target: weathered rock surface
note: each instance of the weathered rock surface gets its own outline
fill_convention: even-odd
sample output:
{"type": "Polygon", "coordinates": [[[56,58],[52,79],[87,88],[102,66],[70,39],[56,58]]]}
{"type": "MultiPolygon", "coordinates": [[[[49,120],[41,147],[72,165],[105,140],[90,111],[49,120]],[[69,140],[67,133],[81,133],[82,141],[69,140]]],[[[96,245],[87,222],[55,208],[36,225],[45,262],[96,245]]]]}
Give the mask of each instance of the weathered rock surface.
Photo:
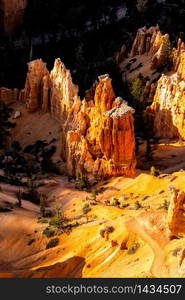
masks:
{"type": "Polygon", "coordinates": [[[0,100],[6,103],[7,104],[9,104],[15,102],[19,100],[19,95],[20,93],[18,89],[10,89],[2,87],[1,89],[0,87],[0,100]]]}
{"type": "Polygon", "coordinates": [[[44,61],[38,59],[28,64],[28,70],[25,87],[24,90],[24,95],[22,100],[26,103],[26,106],[29,112],[33,112],[37,110],[40,107],[42,107],[44,111],[47,111],[49,106],[49,93],[50,83],[49,72],[47,69],[46,64],[42,62],[44,61]]]}
{"type": "Polygon", "coordinates": [[[167,220],[168,226],[170,233],[171,236],[180,237],[184,236],[185,232],[185,206],[184,208],[185,202],[185,192],[172,187],[171,190],[171,195],[170,204],[168,209],[167,220]]]}
{"type": "Polygon", "coordinates": [[[50,111],[53,117],[57,119],[61,125],[61,138],[62,144],[61,155],[67,166],[67,171],[70,176],[75,176],[77,171],[83,174],[93,175],[93,177],[104,177],[120,175],[125,175],[132,176],[135,172],[136,161],[135,153],[134,121],[133,116],[134,110],[120,97],[116,98],[112,86],[111,80],[108,74],[102,75],[89,93],[87,98],[82,101],[78,94],[78,87],[73,83],[70,71],[66,69],[60,59],[56,59],[53,70],[49,73],[43,60],[37,60],[29,63],[27,76],[24,90],[20,92],[19,100],[26,104],[26,107],[29,112],[33,112],[40,108],[43,112],[50,111]]]}
{"type": "Polygon", "coordinates": [[[185,73],[185,47],[183,42],[179,41],[177,49],[173,49],[173,62],[174,64],[170,73],[166,75],[163,74],[158,82],[156,92],[154,98],[153,104],[146,110],[149,121],[156,137],[167,138],[178,138],[185,140],[185,104],[184,106],[185,96],[184,92],[185,90],[185,83],[184,79],[185,73]]]}
{"type": "Polygon", "coordinates": [[[27,0],[1,0],[0,3],[0,11],[1,15],[0,26],[4,31],[8,35],[14,32],[17,27],[20,26],[23,21],[24,12],[26,8],[27,4],[27,0]]]}
{"type": "Polygon", "coordinates": [[[142,55],[144,54],[150,56],[151,56],[151,69],[156,69],[157,67],[165,65],[168,61],[170,54],[170,46],[169,35],[167,34],[163,35],[160,31],[159,26],[154,27],[150,27],[148,30],[145,25],[145,27],[139,29],[137,33],[129,56],[132,58],[138,55],[142,55]]]}

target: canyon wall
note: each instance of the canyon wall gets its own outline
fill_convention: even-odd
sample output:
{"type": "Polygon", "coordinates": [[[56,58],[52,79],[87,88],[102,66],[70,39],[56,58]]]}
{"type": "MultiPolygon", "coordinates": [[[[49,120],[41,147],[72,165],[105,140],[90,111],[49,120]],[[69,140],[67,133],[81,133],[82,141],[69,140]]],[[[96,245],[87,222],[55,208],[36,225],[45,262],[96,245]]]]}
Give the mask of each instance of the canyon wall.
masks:
{"type": "Polygon", "coordinates": [[[13,33],[16,29],[18,27],[22,24],[25,10],[27,5],[27,0],[0,0],[0,15],[1,19],[0,26],[3,31],[7,34],[9,35],[13,33]]]}
{"type": "Polygon", "coordinates": [[[160,138],[178,138],[184,140],[185,138],[185,107],[184,103],[185,99],[185,44],[180,39],[178,42],[177,48],[172,48],[168,34],[163,35],[158,26],[148,28],[144,27],[139,29],[135,38],[130,55],[131,58],[138,56],[144,56],[148,57],[147,63],[150,63],[150,69],[156,69],[166,67],[165,74],[162,75],[158,81],[156,91],[154,86],[152,87],[152,91],[150,95],[150,82],[147,82],[144,93],[144,98],[142,99],[146,102],[153,98],[153,102],[151,106],[147,107],[145,114],[148,123],[154,136],[160,138]]]}
{"type": "Polygon", "coordinates": [[[185,139],[185,75],[185,46],[183,42],[179,40],[177,49],[173,49],[172,54],[172,59],[173,63],[171,72],[166,75],[163,74],[158,82],[156,91],[153,102],[151,106],[147,108],[146,113],[149,122],[151,126],[156,137],[167,138],[179,138],[183,140],[185,139]]]}
{"type": "MultiPolygon", "coordinates": [[[[134,109],[128,106],[127,102],[120,98],[115,96],[110,78],[108,74],[102,75],[92,89],[88,93],[88,97],[81,100],[78,94],[79,88],[73,83],[70,71],[66,69],[64,64],[57,58],[53,69],[50,74],[45,63],[41,60],[36,60],[28,64],[28,71],[24,90],[19,92],[19,101],[25,104],[28,112],[32,113],[39,109],[45,112],[50,112],[53,117],[56,118],[61,125],[61,138],[62,142],[61,157],[66,163],[67,171],[70,176],[75,176],[76,172],[86,174],[95,178],[105,178],[110,176],[125,175],[130,176],[134,175],[136,166],[135,151],[134,121],[133,117],[134,109]]],[[[11,90],[7,90],[7,99],[11,93],[11,90]]]]}

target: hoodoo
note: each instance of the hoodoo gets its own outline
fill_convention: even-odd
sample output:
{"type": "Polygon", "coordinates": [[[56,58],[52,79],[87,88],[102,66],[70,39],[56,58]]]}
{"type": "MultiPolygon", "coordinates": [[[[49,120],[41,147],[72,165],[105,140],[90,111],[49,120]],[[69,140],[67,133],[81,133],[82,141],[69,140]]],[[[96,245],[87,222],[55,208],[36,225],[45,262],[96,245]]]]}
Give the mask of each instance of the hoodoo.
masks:
{"type": "MultiPolygon", "coordinates": [[[[20,101],[25,103],[28,112],[33,112],[40,109],[44,112],[50,111],[52,116],[58,120],[61,125],[61,132],[62,146],[61,153],[62,159],[67,163],[67,171],[70,176],[74,176],[77,171],[83,174],[87,174],[94,177],[105,177],[121,175],[132,176],[135,172],[136,163],[135,152],[134,120],[133,115],[135,111],[121,98],[115,96],[110,78],[108,74],[99,76],[99,81],[90,92],[88,99],[81,100],[78,94],[79,87],[74,85],[72,79],[70,71],[66,69],[64,64],[57,58],[53,69],[49,75],[46,65],[42,60],[37,60],[33,61],[28,64],[28,72],[24,90],[18,92],[20,101]]],[[[7,94],[5,98],[9,99],[9,95],[13,94],[11,90],[6,90],[7,94]]]]}

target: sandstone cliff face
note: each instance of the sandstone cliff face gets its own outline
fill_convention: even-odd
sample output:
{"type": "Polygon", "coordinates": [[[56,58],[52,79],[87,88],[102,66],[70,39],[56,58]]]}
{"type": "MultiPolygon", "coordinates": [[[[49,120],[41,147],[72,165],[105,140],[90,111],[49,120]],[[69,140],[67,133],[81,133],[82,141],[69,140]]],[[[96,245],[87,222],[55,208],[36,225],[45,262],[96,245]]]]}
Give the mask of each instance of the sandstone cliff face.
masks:
{"type": "Polygon", "coordinates": [[[20,26],[23,20],[24,14],[25,9],[27,5],[27,0],[1,0],[0,7],[2,19],[1,22],[1,26],[5,33],[9,35],[9,34],[13,33],[18,26],[20,26]]]}
{"type": "Polygon", "coordinates": [[[171,236],[180,237],[184,236],[185,232],[185,215],[184,217],[185,210],[184,206],[185,202],[185,192],[179,190],[173,187],[171,189],[171,196],[170,203],[167,216],[167,220],[168,226],[170,233],[171,236]]]}
{"type": "Polygon", "coordinates": [[[43,112],[50,111],[52,116],[60,122],[61,126],[61,138],[62,142],[61,157],[66,163],[67,167],[67,171],[70,176],[75,176],[77,171],[84,174],[95,177],[104,177],[120,175],[125,175],[132,176],[135,172],[136,161],[135,153],[134,121],[133,116],[134,110],[120,97],[116,98],[112,86],[111,80],[107,74],[99,77],[99,81],[94,87],[94,91],[89,94],[88,99],[81,100],[78,94],[78,87],[73,83],[70,72],[59,59],[56,59],[53,70],[49,73],[43,60],[37,60],[28,64],[28,72],[24,89],[19,93],[19,100],[24,102],[29,112],[33,112],[40,108],[43,112]]]}
{"type": "Polygon", "coordinates": [[[169,138],[176,138],[185,139],[185,117],[184,119],[185,111],[185,93],[184,95],[185,87],[185,83],[184,79],[185,73],[185,51],[184,43],[179,41],[177,49],[173,49],[173,61],[174,65],[170,74],[165,75],[163,74],[158,82],[157,89],[154,98],[153,104],[147,108],[146,112],[150,123],[156,137],[169,138]]]}

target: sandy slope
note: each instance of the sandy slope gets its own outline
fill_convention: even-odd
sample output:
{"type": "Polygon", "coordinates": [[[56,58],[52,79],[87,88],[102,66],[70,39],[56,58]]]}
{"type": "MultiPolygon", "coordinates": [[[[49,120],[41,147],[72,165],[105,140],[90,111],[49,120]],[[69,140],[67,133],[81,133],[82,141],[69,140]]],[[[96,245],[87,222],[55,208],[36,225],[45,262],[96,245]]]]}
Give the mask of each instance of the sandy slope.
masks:
{"type": "MultiPolygon", "coordinates": [[[[47,203],[49,208],[54,209],[57,202],[61,204],[66,215],[75,226],[69,235],[63,234],[59,236],[59,245],[51,249],[45,249],[50,239],[43,236],[42,232],[47,225],[38,223],[39,207],[25,200],[21,209],[14,207],[12,212],[0,213],[0,277],[162,277],[166,276],[175,277],[185,277],[185,264],[184,260],[185,238],[169,241],[166,223],[166,211],[160,208],[164,201],[169,199],[169,191],[168,187],[172,184],[181,190],[185,190],[185,172],[179,172],[171,175],[167,174],[158,178],[148,175],[146,171],[138,171],[133,178],[117,177],[106,182],[100,182],[97,186],[101,191],[97,198],[97,205],[91,205],[92,209],[88,216],[88,223],[82,212],[82,208],[86,202],[92,203],[92,194],[75,190],[74,183],[69,183],[65,176],[58,176],[46,179],[45,186],[39,188],[40,192],[47,194],[48,198],[47,203]],[[115,230],[105,239],[100,234],[100,230],[107,226],[112,226],[115,230]],[[122,209],[106,204],[114,202],[114,198],[118,198],[121,203],[122,209]],[[136,200],[141,204],[141,208],[137,209],[136,200]]],[[[14,108],[22,113],[21,118],[16,121],[17,125],[13,132],[14,139],[20,141],[23,147],[40,139],[50,140],[55,137],[57,149],[55,160],[59,160],[60,148],[60,129],[58,123],[47,114],[39,112],[29,115],[21,104],[15,104],[14,108]]],[[[183,159],[184,148],[164,144],[155,153],[156,161],[163,157],[164,166],[172,167],[183,159]],[[170,155],[174,155],[174,150],[177,157],[173,157],[175,164],[170,155]],[[167,146],[169,152],[165,153],[167,146]]],[[[1,183],[0,200],[0,205],[15,204],[17,201],[15,193],[19,188],[1,183]]]]}
{"type": "MultiPolygon", "coordinates": [[[[179,256],[173,256],[173,251],[180,247],[182,251],[185,247],[185,239],[169,241],[165,221],[166,211],[155,209],[169,196],[168,191],[171,175],[159,179],[143,173],[133,178],[116,178],[103,185],[105,191],[98,196],[98,205],[92,206],[92,210],[89,214],[88,224],[82,213],[82,208],[85,202],[84,197],[88,194],[74,190],[73,184],[69,184],[65,178],[60,178],[57,185],[46,187],[50,197],[57,195],[57,201],[63,203],[66,216],[80,223],[69,235],[61,234],[59,246],[46,250],[46,246],[49,240],[41,234],[46,225],[37,224],[38,208],[34,210],[32,204],[24,203],[23,209],[15,209],[9,213],[0,213],[1,228],[0,233],[0,263],[1,277],[78,277],[147,277],[184,276],[183,267],[179,272],[179,256]],[[104,205],[105,199],[112,200],[113,193],[115,197],[125,194],[129,195],[128,199],[123,201],[130,206],[123,209],[104,205]],[[107,240],[100,235],[100,230],[108,225],[114,226],[114,232],[110,234],[107,240]],[[142,203],[143,208],[136,210],[134,205],[136,198],[142,203]],[[139,248],[135,252],[130,254],[128,250],[139,243],[139,248]],[[32,239],[36,240],[30,247],[28,243],[32,239]],[[141,199],[148,194],[149,199],[141,199]],[[146,207],[150,204],[150,208],[146,207]]],[[[173,184],[185,190],[185,172],[174,174],[173,184]]],[[[4,191],[0,195],[1,201],[8,200],[12,202],[14,196],[4,191]]],[[[54,206],[53,199],[48,205],[54,206]]]]}

